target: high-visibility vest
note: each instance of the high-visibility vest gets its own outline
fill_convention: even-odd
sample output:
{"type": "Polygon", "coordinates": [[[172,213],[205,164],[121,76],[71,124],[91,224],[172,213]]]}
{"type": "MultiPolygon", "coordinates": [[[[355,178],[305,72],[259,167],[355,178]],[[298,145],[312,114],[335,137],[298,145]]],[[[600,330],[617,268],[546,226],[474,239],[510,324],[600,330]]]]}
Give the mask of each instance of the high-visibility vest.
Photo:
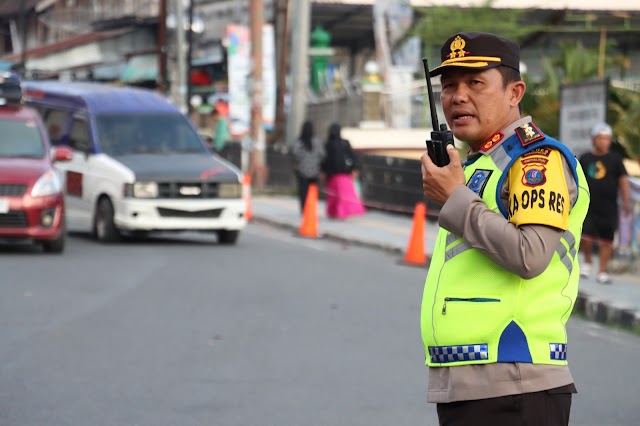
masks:
{"type": "Polygon", "coordinates": [[[547,136],[524,147],[515,133],[488,153],[464,168],[468,188],[473,182],[471,177],[485,172],[486,181],[482,182],[481,197],[489,208],[508,217],[500,197],[500,189],[513,163],[523,154],[542,147],[555,148],[564,155],[571,169],[578,188],[577,200],[569,212],[568,225],[546,270],[532,279],[525,279],[502,268],[477,249],[473,248],[461,237],[440,227],[424,288],[421,316],[421,328],[427,366],[433,367],[510,362],[561,365],[567,365],[567,338],[565,325],[576,301],[579,280],[578,251],[583,222],[589,206],[589,192],[582,169],[575,157],[563,144],[547,136]]]}

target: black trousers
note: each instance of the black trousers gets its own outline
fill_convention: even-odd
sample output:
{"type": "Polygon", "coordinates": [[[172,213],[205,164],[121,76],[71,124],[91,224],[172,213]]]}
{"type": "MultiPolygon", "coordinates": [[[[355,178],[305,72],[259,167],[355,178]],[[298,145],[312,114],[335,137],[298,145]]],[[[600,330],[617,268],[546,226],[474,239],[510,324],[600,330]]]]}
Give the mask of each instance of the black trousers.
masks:
{"type": "Polygon", "coordinates": [[[440,426],[567,426],[569,422],[572,394],[576,392],[575,386],[572,384],[567,386],[539,392],[506,396],[496,398],[436,404],[440,426]]]}
{"type": "Polygon", "coordinates": [[[306,200],[307,195],[309,186],[312,183],[318,183],[318,178],[307,178],[303,176],[298,172],[296,172],[296,175],[298,187],[298,195],[300,207],[300,212],[302,213],[304,209],[304,205],[306,200]]]}

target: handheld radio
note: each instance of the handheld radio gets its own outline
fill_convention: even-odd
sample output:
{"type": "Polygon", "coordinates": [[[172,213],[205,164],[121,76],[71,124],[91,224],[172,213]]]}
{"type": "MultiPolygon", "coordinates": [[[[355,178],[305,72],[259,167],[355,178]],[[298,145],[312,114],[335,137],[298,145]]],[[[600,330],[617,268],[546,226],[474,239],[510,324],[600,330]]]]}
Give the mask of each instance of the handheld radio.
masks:
{"type": "Polygon", "coordinates": [[[452,132],[447,129],[447,125],[444,123],[439,125],[431,81],[429,74],[428,62],[426,58],[423,58],[423,63],[425,72],[429,102],[433,131],[431,132],[430,139],[426,141],[428,155],[435,164],[440,167],[447,165],[450,162],[449,157],[446,151],[446,146],[449,144],[454,144],[454,138],[452,132]]]}

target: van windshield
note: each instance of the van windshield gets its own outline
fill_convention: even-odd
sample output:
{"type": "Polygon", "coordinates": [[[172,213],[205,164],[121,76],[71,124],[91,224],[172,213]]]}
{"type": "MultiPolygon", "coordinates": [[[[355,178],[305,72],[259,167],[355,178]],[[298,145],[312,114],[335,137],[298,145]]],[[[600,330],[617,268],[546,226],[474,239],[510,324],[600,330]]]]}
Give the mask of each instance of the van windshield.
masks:
{"type": "Polygon", "coordinates": [[[26,121],[22,120],[14,120],[0,119],[0,133],[2,137],[0,140],[0,157],[13,157],[40,158],[45,157],[46,153],[42,138],[35,121],[31,120],[26,121]]]}
{"type": "Polygon", "coordinates": [[[205,153],[206,149],[202,141],[184,116],[177,114],[101,114],[96,117],[99,144],[103,152],[112,156],[152,153],[157,154],[170,154],[205,153]]]}

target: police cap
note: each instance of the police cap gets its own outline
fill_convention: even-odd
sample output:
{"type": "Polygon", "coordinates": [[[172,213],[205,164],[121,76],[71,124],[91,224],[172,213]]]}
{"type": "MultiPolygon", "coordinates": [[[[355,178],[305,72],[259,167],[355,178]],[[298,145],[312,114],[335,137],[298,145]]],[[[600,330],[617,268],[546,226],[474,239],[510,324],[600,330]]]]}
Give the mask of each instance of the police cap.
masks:
{"type": "Polygon", "coordinates": [[[492,68],[502,65],[508,66],[519,72],[520,54],[520,48],[518,44],[511,40],[494,34],[482,32],[466,32],[453,35],[445,42],[441,50],[441,64],[428,73],[432,77],[439,75],[448,67],[464,68],[478,71],[492,68]]]}

